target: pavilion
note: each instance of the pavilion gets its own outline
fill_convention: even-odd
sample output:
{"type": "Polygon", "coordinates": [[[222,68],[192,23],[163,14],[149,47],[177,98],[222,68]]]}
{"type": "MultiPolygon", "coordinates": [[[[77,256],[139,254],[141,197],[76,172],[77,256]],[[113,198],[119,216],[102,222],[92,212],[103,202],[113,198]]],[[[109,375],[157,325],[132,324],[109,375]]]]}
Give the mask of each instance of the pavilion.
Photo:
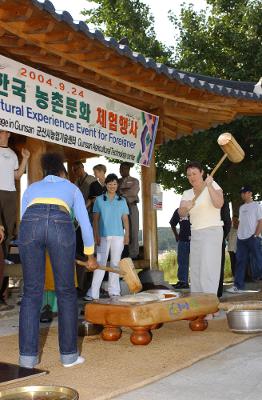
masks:
{"type": "MultiPolygon", "coordinates": [[[[228,123],[241,116],[262,115],[262,91],[254,83],[223,80],[217,78],[179,71],[168,67],[131,50],[128,46],[119,43],[113,38],[104,37],[100,31],[91,31],[84,22],[75,23],[68,12],[58,14],[50,1],[26,0],[0,0],[0,54],[5,57],[33,68],[117,101],[159,116],[159,122],[155,145],[160,145],[169,139],[176,139],[221,124],[228,123]]],[[[143,228],[144,256],[145,262],[152,269],[157,269],[157,245],[156,212],[151,205],[151,185],[155,180],[155,166],[153,156],[150,166],[142,168],[143,228]]],[[[20,135],[15,135],[13,147],[18,150],[25,145],[32,151],[28,171],[29,183],[41,178],[38,156],[50,148],[63,153],[69,167],[77,160],[84,161],[95,154],[77,149],[72,146],[62,146],[46,140],[34,139],[24,132],[20,135]]],[[[5,99],[0,85],[0,99],[5,99]]]]}

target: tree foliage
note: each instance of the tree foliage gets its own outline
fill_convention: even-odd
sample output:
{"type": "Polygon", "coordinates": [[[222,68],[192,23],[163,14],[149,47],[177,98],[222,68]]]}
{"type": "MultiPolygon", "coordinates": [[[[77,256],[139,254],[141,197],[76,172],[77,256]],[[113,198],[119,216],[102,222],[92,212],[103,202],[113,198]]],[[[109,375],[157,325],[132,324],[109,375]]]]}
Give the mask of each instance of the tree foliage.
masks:
{"type": "Polygon", "coordinates": [[[124,38],[128,40],[128,45],[133,51],[137,51],[141,53],[146,57],[150,57],[159,62],[169,64],[172,56],[172,50],[168,48],[163,44],[157,40],[154,28],[154,18],[150,11],[150,8],[139,0],[87,0],[88,2],[97,4],[97,7],[89,10],[82,11],[83,15],[87,16],[86,22],[92,24],[106,35],[113,37],[118,41],[124,38]]]}
{"type": "Polygon", "coordinates": [[[192,136],[187,136],[175,141],[170,141],[165,145],[161,146],[156,157],[159,175],[161,175],[161,181],[165,188],[170,189],[175,188],[176,193],[181,193],[188,188],[188,183],[185,172],[185,166],[188,161],[195,160],[200,160],[205,170],[210,173],[222,156],[224,154],[217,143],[217,139],[220,134],[226,131],[231,132],[238,141],[245,152],[245,158],[241,163],[237,164],[233,163],[226,159],[218,171],[216,172],[215,179],[223,188],[224,192],[230,200],[237,205],[239,204],[239,189],[244,184],[248,184],[254,187],[255,191],[261,195],[261,180],[262,162],[261,153],[262,131],[262,117],[258,118],[249,118],[251,117],[238,120],[226,125],[222,125],[217,128],[213,128],[205,132],[197,133],[192,136]]]}
{"type": "MultiPolygon", "coordinates": [[[[196,12],[191,5],[182,5],[180,16],[170,12],[170,19],[174,25],[174,31],[178,32],[175,57],[170,49],[157,40],[154,28],[154,20],[149,7],[139,0],[86,0],[90,3],[95,3],[96,7],[82,12],[87,18],[87,23],[91,23],[107,36],[111,36],[119,41],[126,36],[130,48],[158,61],[170,65],[174,64],[177,69],[215,77],[225,79],[257,82],[261,75],[262,67],[262,13],[261,0],[207,0],[208,10],[196,12]]],[[[189,186],[184,171],[185,163],[190,159],[200,160],[209,172],[223,155],[216,141],[220,133],[227,131],[231,132],[244,150],[246,154],[245,159],[239,164],[233,164],[226,160],[216,174],[216,179],[221,185],[232,201],[236,202],[239,198],[239,189],[244,183],[252,184],[258,194],[262,195],[261,183],[262,167],[261,155],[262,129],[262,117],[246,117],[225,125],[173,141],[161,146],[156,156],[158,176],[158,181],[166,188],[173,188],[179,194],[189,186]]]]}
{"type": "MultiPolygon", "coordinates": [[[[207,0],[209,7],[209,12],[202,11],[198,13],[194,11],[191,5],[182,7],[180,19],[171,13],[170,18],[180,33],[177,46],[176,61],[176,68],[184,70],[225,79],[248,81],[258,81],[262,70],[262,9],[260,0],[207,0]]],[[[176,192],[180,193],[189,186],[184,171],[185,163],[190,159],[201,161],[209,172],[218,161],[222,153],[217,143],[217,137],[223,132],[228,131],[232,133],[245,152],[245,159],[239,164],[235,164],[225,161],[216,174],[216,179],[228,195],[230,200],[237,201],[239,197],[239,188],[244,184],[253,185],[257,193],[261,196],[262,192],[261,184],[262,166],[261,156],[262,132],[262,117],[245,117],[228,124],[170,142],[160,147],[157,157],[158,173],[158,180],[167,188],[174,187],[176,192]]]]}

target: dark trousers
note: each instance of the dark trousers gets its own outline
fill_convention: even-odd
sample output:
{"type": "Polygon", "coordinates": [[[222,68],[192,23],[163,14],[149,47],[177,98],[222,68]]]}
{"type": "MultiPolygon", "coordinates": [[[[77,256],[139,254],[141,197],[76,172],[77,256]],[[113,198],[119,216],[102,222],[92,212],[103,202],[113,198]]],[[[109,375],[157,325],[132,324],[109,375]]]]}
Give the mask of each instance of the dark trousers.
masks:
{"type": "Polygon", "coordinates": [[[78,355],[77,346],[77,330],[78,310],[77,295],[74,282],[75,260],[75,231],[69,214],[60,211],[58,206],[37,204],[27,208],[20,225],[18,241],[19,251],[22,263],[24,283],[24,293],[20,309],[19,330],[20,365],[31,367],[38,363],[38,344],[40,312],[42,304],[45,278],[46,260],[46,250],[50,256],[55,283],[55,287],[58,303],[58,319],[59,347],[62,363],[70,363],[75,361],[78,355]]]}
{"type": "Polygon", "coordinates": [[[179,282],[182,282],[188,284],[189,270],[189,262],[190,246],[190,242],[188,241],[180,241],[179,239],[178,244],[177,253],[178,271],[177,275],[179,282]]]}
{"type": "Polygon", "coordinates": [[[224,275],[225,257],[225,240],[223,239],[222,245],[221,262],[220,278],[219,283],[217,294],[218,297],[222,297],[223,293],[223,287],[224,275]]]}
{"type": "Polygon", "coordinates": [[[231,269],[232,275],[234,278],[235,274],[236,258],[236,253],[232,251],[229,251],[230,260],[231,264],[231,269]]]}
{"type": "Polygon", "coordinates": [[[1,219],[2,223],[5,228],[5,239],[3,245],[4,256],[7,257],[9,248],[10,242],[14,234],[14,229],[16,221],[16,202],[17,198],[16,191],[8,191],[0,190],[0,205],[1,219]]]}
{"type": "Polygon", "coordinates": [[[235,275],[235,282],[234,280],[235,286],[239,289],[244,289],[245,283],[244,284],[245,279],[246,267],[249,261],[249,257],[251,256],[251,270],[253,279],[257,279],[261,278],[262,274],[262,253],[261,238],[252,236],[250,238],[242,240],[237,239],[236,266],[235,275]]]}

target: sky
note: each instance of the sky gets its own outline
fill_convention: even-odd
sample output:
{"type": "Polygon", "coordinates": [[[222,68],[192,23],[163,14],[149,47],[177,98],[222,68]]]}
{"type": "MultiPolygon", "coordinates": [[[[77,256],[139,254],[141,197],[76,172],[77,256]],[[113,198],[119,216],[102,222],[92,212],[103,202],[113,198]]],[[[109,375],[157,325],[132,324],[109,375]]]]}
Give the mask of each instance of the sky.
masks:
{"type": "MultiPolygon", "coordinates": [[[[155,19],[155,31],[157,35],[157,39],[170,46],[174,45],[174,26],[169,20],[167,16],[170,9],[175,13],[178,14],[180,10],[180,3],[187,3],[185,4],[193,3],[194,9],[199,10],[205,8],[205,0],[142,0],[145,4],[149,6],[153,15],[155,19]]],[[[72,16],[75,21],[84,20],[84,16],[79,13],[84,9],[88,9],[90,6],[88,1],[84,0],[77,0],[69,1],[65,2],[64,0],[51,0],[51,1],[58,12],[65,10],[67,10],[72,16]]]]}
{"type": "MultiPolygon", "coordinates": [[[[149,6],[155,19],[155,31],[157,35],[157,39],[169,46],[174,45],[174,28],[167,16],[170,9],[175,13],[178,14],[180,9],[180,4],[183,2],[187,4],[192,3],[197,11],[205,7],[205,0],[143,0],[143,2],[149,6]]],[[[180,195],[175,194],[173,190],[163,191],[163,210],[157,210],[157,225],[160,227],[167,227],[174,211],[179,205],[181,197],[180,195]]],[[[84,19],[84,16],[80,14],[81,11],[90,7],[89,2],[85,0],[75,0],[71,1],[57,0],[51,0],[57,12],[68,11],[76,22],[84,19]]],[[[88,159],[85,167],[86,171],[91,175],[93,166],[99,163],[104,163],[107,167],[107,172],[119,174],[119,164],[109,164],[107,160],[103,157],[88,159]]],[[[131,175],[140,179],[139,170],[139,165],[131,169],[131,175]]],[[[142,204],[140,200],[139,206],[140,216],[140,229],[142,226],[142,204]]]]}

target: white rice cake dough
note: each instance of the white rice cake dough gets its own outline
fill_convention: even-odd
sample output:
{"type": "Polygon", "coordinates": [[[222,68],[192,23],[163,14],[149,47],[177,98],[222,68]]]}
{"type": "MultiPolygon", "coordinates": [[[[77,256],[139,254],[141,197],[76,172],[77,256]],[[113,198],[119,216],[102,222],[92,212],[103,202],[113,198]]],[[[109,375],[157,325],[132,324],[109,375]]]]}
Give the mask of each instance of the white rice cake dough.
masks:
{"type": "Polygon", "coordinates": [[[154,301],[158,301],[166,298],[164,294],[155,294],[143,292],[141,292],[133,295],[126,295],[118,297],[117,300],[118,302],[135,303],[147,302],[154,301]]]}

